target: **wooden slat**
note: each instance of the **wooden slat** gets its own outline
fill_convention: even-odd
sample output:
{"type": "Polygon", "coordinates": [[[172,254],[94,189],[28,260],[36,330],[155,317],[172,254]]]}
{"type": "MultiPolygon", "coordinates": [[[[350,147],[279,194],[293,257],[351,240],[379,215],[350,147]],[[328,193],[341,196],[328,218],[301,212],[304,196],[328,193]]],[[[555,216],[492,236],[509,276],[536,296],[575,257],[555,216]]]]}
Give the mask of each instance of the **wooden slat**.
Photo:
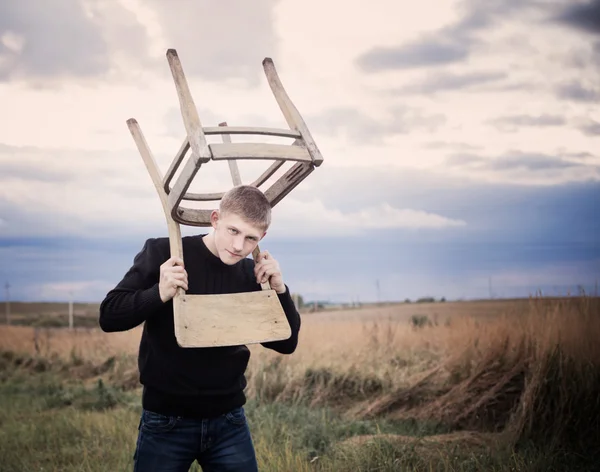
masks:
{"type": "Polygon", "coordinates": [[[212,210],[190,208],[180,207],[176,211],[173,216],[174,220],[182,224],[190,226],[207,227],[211,226],[210,217],[212,210]]]}
{"type": "Polygon", "coordinates": [[[191,184],[194,178],[201,166],[200,162],[190,158],[186,163],[174,186],[169,193],[168,198],[168,204],[174,219],[175,217],[175,211],[191,184]]]}
{"type": "Polygon", "coordinates": [[[319,166],[323,163],[323,158],[309,130],[300,114],[292,102],[285,90],[276,70],[275,66],[271,58],[265,58],[263,61],[263,67],[269,84],[273,94],[290,128],[299,132],[303,139],[310,155],[315,166],[319,166]]]}
{"type": "Polygon", "coordinates": [[[285,164],[285,161],[281,160],[275,162],[252,183],[253,186],[258,187],[268,180],[279,168],[285,164]]]}
{"type": "Polygon", "coordinates": [[[208,347],[240,345],[289,339],[291,335],[291,329],[275,291],[270,289],[260,291],[218,295],[191,295],[187,294],[182,298],[180,306],[180,313],[175,326],[178,337],[178,343],[184,347],[208,347]]]}
{"type": "Polygon", "coordinates": [[[185,193],[182,200],[193,201],[218,201],[222,199],[225,193],[226,192],[202,193],[193,193],[187,192],[189,193],[185,193]]]}
{"type": "Polygon", "coordinates": [[[175,84],[185,128],[187,132],[187,136],[192,152],[192,159],[204,163],[210,161],[210,153],[206,139],[204,135],[200,119],[193,99],[180,61],[177,53],[175,49],[169,49],[166,54],[175,84]]]}
{"type": "Polygon", "coordinates": [[[209,145],[212,155],[212,160],[237,159],[274,159],[313,162],[306,148],[298,146],[277,144],[255,143],[217,143],[209,145]]]}
{"type": "Polygon", "coordinates": [[[167,172],[163,181],[163,188],[168,195],[170,192],[170,183],[173,177],[190,147],[189,145],[189,141],[186,139],[183,143],[178,151],[167,172]]]}
{"type": "MultiPolygon", "coordinates": [[[[236,161],[232,159],[228,160],[230,172],[234,186],[238,186],[242,184],[242,182],[238,166],[236,161]]],[[[231,138],[229,134],[223,134],[222,139],[224,143],[230,144],[232,143],[231,138]]],[[[227,122],[223,122],[218,125],[223,129],[227,128],[227,122]]]]}
{"type": "Polygon", "coordinates": [[[282,200],[287,195],[303,180],[314,170],[314,166],[309,163],[304,163],[298,162],[282,176],[268,189],[264,192],[271,205],[274,206],[282,200]]]}
{"type": "Polygon", "coordinates": [[[219,135],[224,134],[228,135],[232,134],[237,135],[261,135],[292,138],[296,139],[301,138],[299,131],[264,127],[234,127],[225,125],[223,126],[219,125],[218,127],[204,127],[203,131],[205,135],[219,135]]]}

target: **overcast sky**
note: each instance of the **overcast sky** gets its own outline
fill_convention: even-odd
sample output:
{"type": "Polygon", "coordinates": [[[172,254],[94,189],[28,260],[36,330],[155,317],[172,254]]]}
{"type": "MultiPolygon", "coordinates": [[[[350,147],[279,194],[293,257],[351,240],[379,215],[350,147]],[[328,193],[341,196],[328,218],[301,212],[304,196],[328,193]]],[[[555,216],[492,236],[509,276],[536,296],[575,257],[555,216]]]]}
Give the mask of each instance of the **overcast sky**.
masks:
{"type": "MultiPolygon", "coordinates": [[[[70,292],[80,301],[99,301],[121,278],[147,238],[167,235],[162,207],[125,122],[135,117],[164,173],[185,136],[176,92],[165,55],[168,48],[177,49],[203,125],[287,126],[266,82],[261,63],[264,57],[272,57],[288,94],[302,114],[323,155],[325,162],[274,208],[274,223],[262,245],[280,260],[287,284],[310,300],[399,300],[429,295],[450,298],[525,296],[540,289],[549,295],[594,288],[600,272],[600,1],[512,0],[330,2],[277,0],[211,2],[204,0],[149,1],[133,0],[33,0],[0,4],[0,280],[10,283],[13,300],[66,300],[70,292]]],[[[222,191],[232,186],[225,162],[212,162],[200,169],[191,191],[222,191]]],[[[240,163],[243,181],[252,182],[270,163],[240,163]]],[[[184,235],[208,229],[183,227],[184,235]]]]}

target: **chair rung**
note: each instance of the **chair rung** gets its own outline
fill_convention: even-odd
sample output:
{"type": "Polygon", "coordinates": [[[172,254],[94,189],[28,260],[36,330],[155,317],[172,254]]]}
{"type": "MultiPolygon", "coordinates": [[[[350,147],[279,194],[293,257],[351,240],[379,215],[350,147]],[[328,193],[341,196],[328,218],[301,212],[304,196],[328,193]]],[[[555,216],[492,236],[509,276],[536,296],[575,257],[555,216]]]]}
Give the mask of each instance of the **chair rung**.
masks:
{"type": "Polygon", "coordinates": [[[211,214],[211,210],[191,208],[179,207],[172,211],[171,217],[178,223],[185,225],[203,227],[207,227],[211,226],[210,216],[211,214]]]}
{"type": "Polygon", "coordinates": [[[312,162],[312,158],[306,148],[300,146],[292,145],[253,143],[218,143],[209,145],[212,155],[212,160],[245,159],[276,159],[308,162],[312,162]]]}
{"type": "Polygon", "coordinates": [[[246,127],[224,126],[220,126],[218,127],[204,127],[203,131],[205,135],[219,135],[223,134],[246,135],[262,135],[294,138],[299,139],[303,136],[297,131],[286,129],[282,129],[262,127],[246,127]]]}

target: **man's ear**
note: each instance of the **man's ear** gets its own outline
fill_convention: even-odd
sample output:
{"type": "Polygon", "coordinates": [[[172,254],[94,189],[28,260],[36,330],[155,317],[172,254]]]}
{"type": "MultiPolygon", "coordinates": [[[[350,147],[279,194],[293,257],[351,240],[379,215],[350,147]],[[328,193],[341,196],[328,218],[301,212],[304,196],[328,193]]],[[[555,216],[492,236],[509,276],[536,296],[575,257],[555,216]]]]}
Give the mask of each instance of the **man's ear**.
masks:
{"type": "Polygon", "coordinates": [[[211,213],[210,217],[211,225],[215,230],[219,219],[219,211],[217,210],[213,210],[211,213]]]}
{"type": "Polygon", "coordinates": [[[267,232],[268,231],[264,231],[261,237],[260,236],[260,241],[262,241],[262,239],[266,236],[267,232]]]}

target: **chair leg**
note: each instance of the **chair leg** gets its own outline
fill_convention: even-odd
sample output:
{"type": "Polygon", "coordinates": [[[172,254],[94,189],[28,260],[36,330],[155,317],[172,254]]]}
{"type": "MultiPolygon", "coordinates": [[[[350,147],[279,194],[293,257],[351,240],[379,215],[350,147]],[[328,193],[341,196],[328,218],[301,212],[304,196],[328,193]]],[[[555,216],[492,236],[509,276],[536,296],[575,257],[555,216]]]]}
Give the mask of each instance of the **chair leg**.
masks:
{"type": "Polygon", "coordinates": [[[265,58],[263,61],[263,66],[269,85],[276,100],[288,124],[291,129],[300,132],[305,143],[314,165],[318,167],[322,164],[323,158],[309,130],[300,114],[289,97],[278,75],[273,62],[271,58],[265,58]]]}
{"type": "MultiPolygon", "coordinates": [[[[152,180],[161,202],[165,216],[168,228],[170,247],[170,256],[183,259],[183,250],[180,227],[180,224],[172,219],[168,202],[168,198],[163,186],[163,178],[145,138],[137,121],[133,118],[126,121],[130,131],[152,180]]],[[[174,296],[179,297],[185,294],[183,289],[179,288],[174,296]]]]}
{"type": "MultiPolygon", "coordinates": [[[[183,121],[187,134],[188,143],[191,150],[191,156],[186,164],[168,196],[168,202],[172,218],[177,218],[177,209],[186,192],[202,164],[210,161],[212,155],[204,133],[202,125],[177,52],[173,49],[169,49],[166,55],[173,77],[179,101],[183,121]]],[[[169,178],[173,177],[169,174],[169,178]]]]}
{"type": "Polygon", "coordinates": [[[166,54],[175,84],[183,120],[192,152],[192,156],[194,160],[199,160],[203,163],[209,162],[211,154],[205,137],[200,119],[193,99],[180,61],[177,52],[173,49],[169,49],[166,54]]]}

